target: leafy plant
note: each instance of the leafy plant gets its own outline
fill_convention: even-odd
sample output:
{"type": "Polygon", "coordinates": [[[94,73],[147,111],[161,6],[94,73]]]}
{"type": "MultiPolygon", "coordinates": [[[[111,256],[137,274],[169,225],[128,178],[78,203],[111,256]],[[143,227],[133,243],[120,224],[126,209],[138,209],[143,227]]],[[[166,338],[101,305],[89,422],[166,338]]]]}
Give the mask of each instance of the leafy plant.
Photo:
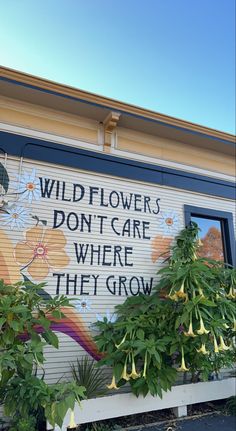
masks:
{"type": "Polygon", "coordinates": [[[80,386],[84,386],[86,389],[85,394],[88,399],[98,397],[103,395],[107,392],[106,383],[106,379],[101,369],[97,369],[95,361],[88,358],[88,356],[85,356],[80,359],[77,359],[76,365],[72,364],[71,368],[73,377],[75,382],[80,386]]]}
{"type": "Polygon", "coordinates": [[[64,296],[57,296],[52,299],[45,299],[40,293],[45,284],[35,285],[25,282],[20,282],[15,285],[7,285],[0,280],[0,402],[4,404],[5,414],[13,419],[13,429],[21,431],[20,424],[27,429],[27,423],[22,420],[26,418],[30,421],[32,417],[31,430],[37,429],[32,425],[34,417],[38,423],[42,415],[47,418],[53,427],[56,423],[61,427],[65,414],[70,407],[73,411],[75,402],[85,398],[84,388],[73,383],[49,385],[44,381],[44,347],[48,344],[58,349],[58,339],[56,335],[50,328],[53,318],[60,319],[63,315],[59,307],[70,306],[68,299],[64,296]],[[39,369],[42,376],[38,374],[39,369]]]}
{"type": "Polygon", "coordinates": [[[36,429],[36,425],[37,421],[35,417],[32,416],[28,418],[16,419],[10,428],[9,431],[31,431],[36,429]]]}
{"type": "Polygon", "coordinates": [[[85,431],[115,431],[122,430],[122,426],[121,428],[120,426],[115,424],[113,427],[113,425],[109,425],[102,423],[96,422],[91,424],[86,427],[85,431]]]}
{"type": "Polygon", "coordinates": [[[128,382],[135,395],[145,395],[149,392],[153,395],[162,396],[162,391],[170,390],[176,379],[177,372],[191,372],[193,382],[201,378],[208,379],[209,374],[213,372],[217,373],[222,366],[232,366],[235,356],[235,347],[232,341],[236,330],[235,309],[234,301],[236,297],[235,286],[236,275],[234,269],[226,267],[224,263],[197,257],[197,252],[199,245],[197,225],[193,223],[190,227],[186,228],[177,236],[175,244],[172,248],[172,253],[165,267],[159,271],[160,279],[155,292],[150,296],[141,295],[137,297],[129,297],[123,304],[116,307],[117,320],[113,323],[104,321],[96,323],[100,333],[95,338],[98,347],[105,357],[100,361],[100,365],[107,365],[113,367],[113,377],[108,389],[117,389],[128,382]],[[165,299],[161,299],[165,291],[165,299]]]}
{"type": "Polygon", "coordinates": [[[227,401],[225,407],[226,412],[229,414],[236,416],[236,396],[232,396],[234,397],[230,397],[227,401]]]}
{"type": "Polygon", "coordinates": [[[6,193],[7,193],[9,184],[9,177],[7,172],[5,168],[2,164],[1,162],[0,164],[0,186],[2,186],[5,192],[6,193]]]}

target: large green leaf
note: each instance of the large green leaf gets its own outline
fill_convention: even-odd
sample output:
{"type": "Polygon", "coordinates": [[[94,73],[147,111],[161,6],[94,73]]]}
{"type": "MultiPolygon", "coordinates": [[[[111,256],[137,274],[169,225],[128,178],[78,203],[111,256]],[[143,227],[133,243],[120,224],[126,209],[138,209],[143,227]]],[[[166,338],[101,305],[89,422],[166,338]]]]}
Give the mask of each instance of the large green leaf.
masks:
{"type": "Polygon", "coordinates": [[[0,165],[0,185],[4,187],[5,193],[7,193],[9,185],[9,177],[7,171],[4,166],[3,166],[1,162],[0,165]]]}

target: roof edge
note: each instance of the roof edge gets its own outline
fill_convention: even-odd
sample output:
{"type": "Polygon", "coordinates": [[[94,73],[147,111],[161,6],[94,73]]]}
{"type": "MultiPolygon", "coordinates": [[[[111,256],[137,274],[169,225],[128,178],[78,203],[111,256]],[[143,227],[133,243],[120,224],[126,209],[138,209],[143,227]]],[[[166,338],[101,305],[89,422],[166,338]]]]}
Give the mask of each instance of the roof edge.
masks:
{"type": "Polygon", "coordinates": [[[57,93],[59,95],[72,97],[79,100],[83,100],[85,102],[95,104],[100,106],[132,115],[139,116],[144,119],[161,122],[167,126],[182,128],[191,132],[197,132],[204,135],[233,143],[235,143],[235,135],[184,120],[178,118],[163,114],[121,101],[85,91],[68,85],[62,84],[43,78],[13,69],[1,66],[0,69],[0,77],[13,82],[18,82],[19,84],[37,87],[42,90],[53,92],[57,93]]]}

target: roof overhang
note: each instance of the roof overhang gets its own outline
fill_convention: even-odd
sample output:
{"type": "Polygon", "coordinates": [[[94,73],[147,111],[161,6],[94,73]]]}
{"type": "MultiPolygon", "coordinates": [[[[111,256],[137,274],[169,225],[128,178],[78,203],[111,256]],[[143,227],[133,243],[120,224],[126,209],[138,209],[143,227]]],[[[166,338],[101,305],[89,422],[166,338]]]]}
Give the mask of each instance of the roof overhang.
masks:
{"type": "Polygon", "coordinates": [[[112,110],[121,116],[119,116],[118,126],[169,139],[208,149],[222,153],[231,155],[235,155],[235,136],[231,134],[219,131],[152,111],[139,107],[80,90],[69,86],[63,85],[7,68],[0,68],[0,95],[46,107],[56,110],[92,119],[102,123],[106,120],[112,110]]]}

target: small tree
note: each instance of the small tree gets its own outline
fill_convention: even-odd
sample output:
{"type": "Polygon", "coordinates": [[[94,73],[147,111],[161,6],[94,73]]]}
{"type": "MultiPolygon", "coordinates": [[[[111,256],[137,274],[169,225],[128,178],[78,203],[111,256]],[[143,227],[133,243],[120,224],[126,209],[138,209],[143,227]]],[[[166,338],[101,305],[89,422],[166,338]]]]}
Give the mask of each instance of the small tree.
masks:
{"type": "Polygon", "coordinates": [[[199,245],[197,225],[193,223],[190,227],[185,228],[177,237],[166,266],[159,271],[160,279],[155,292],[149,297],[144,295],[129,298],[121,305],[116,307],[117,321],[113,323],[106,321],[96,323],[101,333],[95,337],[99,349],[105,355],[99,364],[113,367],[113,378],[109,389],[117,389],[122,385],[129,381],[133,392],[137,395],[141,394],[145,395],[149,392],[153,395],[162,395],[162,390],[167,391],[175,381],[177,372],[191,372],[193,381],[197,381],[201,377],[206,380],[213,371],[217,373],[222,366],[232,366],[234,359],[235,348],[233,343],[236,327],[234,301],[236,297],[235,285],[236,275],[233,269],[228,267],[222,262],[197,257],[197,252],[199,245]],[[161,298],[165,291],[165,300],[161,298]]]}
{"type": "Polygon", "coordinates": [[[45,361],[44,348],[48,344],[58,349],[58,339],[56,335],[50,328],[53,318],[60,319],[63,315],[59,308],[71,305],[65,296],[57,296],[52,299],[44,299],[42,292],[43,284],[37,286],[27,282],[21,282],[13,286],[0,281],[0,400],[4,405],[5,414],[12,419],[12,431],[33,431],[37,429],[42,430],[42,419],[46,418],[52,426],[62,425],[65,414],[69,408],[74,409],[75,401],[79,402],[84,396],[85,388],[72,383],[64,383],[49,385],[44,381],[44,371],[43,366],[45,361]]]}

